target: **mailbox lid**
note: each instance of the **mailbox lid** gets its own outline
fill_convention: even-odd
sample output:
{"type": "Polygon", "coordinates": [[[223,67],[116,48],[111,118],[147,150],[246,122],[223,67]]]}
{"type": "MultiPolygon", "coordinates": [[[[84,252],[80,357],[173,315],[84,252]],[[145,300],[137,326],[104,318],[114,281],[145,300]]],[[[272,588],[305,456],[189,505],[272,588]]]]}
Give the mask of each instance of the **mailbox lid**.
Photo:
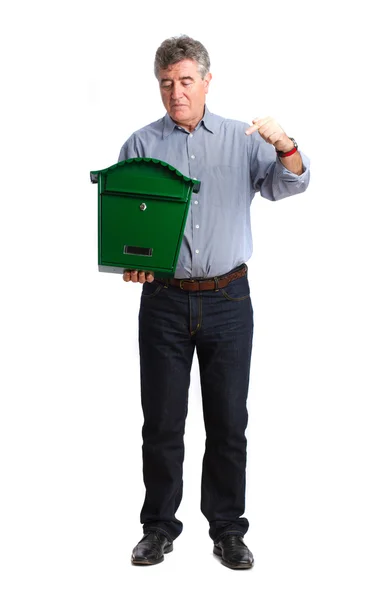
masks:
{"type": "Polygon", "coordinates": [[[174,167],[163,161],[152,158],[135,158],[122,161],[105,169],[98,171],[91,171],[90,176],[93,183],[100,181],[101,193],[112,192],[131,194],[140,194],[150,196],[167,197],[171,200],[182,201],[187,202],[192,186],[193,190],[197,192],[200,186],[200,181],[186,176],[181,173],[174,167]]]}

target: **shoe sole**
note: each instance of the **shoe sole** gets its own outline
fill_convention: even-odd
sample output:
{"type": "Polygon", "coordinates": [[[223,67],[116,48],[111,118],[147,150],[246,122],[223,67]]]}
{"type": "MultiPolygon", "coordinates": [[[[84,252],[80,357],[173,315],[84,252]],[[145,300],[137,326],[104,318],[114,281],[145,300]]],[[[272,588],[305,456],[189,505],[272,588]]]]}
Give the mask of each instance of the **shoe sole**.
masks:
{"type": "MultiPolygon", "coordinates": [[[[148,566],[157,564],[161,563],[164,559],[164,555],[163,555],[158,559],[156,559],[152,561],[143,559],[145,560],[131,558],[131,561],[133,565],[142,566],[148,566]]],[[[164,554],[167,554],[173,551],[173,546],[171,543],[171,545],[164,549],[164,554]]]]}
{"type": "Polygon", "coordinates": [[[219,548],[214,547],[213,549],[213,553],[217,556],[221,558],[221,563],[225,566],[232,569],[251,569],[254,565],[254,560],[253,562],[249,564],[231,563],[227,561],[225,561],[222,557],[222,550],[219,548]]]}

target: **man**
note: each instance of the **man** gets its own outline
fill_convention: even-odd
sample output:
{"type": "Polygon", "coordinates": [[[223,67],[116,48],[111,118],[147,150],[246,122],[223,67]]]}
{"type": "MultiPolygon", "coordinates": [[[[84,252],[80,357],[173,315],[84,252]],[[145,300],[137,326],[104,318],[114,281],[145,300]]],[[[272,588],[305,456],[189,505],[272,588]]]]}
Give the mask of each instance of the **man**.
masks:
{"type": "Polygon", "coordinates": [[[246,264],[252,253],[250,218],[250,204],[257,190],[266,199],[276,200],[305,191],[309,182],[309,160],[297,150],[296,142],[270,117],[254,119],[250,125],[212,115],[204,103],[211,79],[209,55],[202,44],[186,36],[165,40],[156,52],[155,68],[166,116],[134,133],[120,150],[119,161],[135,157],[152,157],[169,163],[185,175],[201,181],[200,192],[193,195],[174,279],[155,280],[152,273],[129,271],[124,273],[123,280],[143,283],[139,320],[139,336],[142,406],[144,415],[143,436],[143,471],[146,494],[141,514],[144,536],[132,552],[132,562],[138,566],[160,563],[165,554],[173,550],[173,542],[182,530],[182,524],[175,515],[182,498],[183,441],[191,367],[195,348],[199,361],[206,440],[202,471],[201,508],[210,525],[209,534],[214,543],[213,550],[225,566],[236,569],[251,568],[254,562],[252,554],[243,541],[249,522],[243,515],[245,508],[245,492],[247,399],[252,341],[253,319],[246,264]]]}

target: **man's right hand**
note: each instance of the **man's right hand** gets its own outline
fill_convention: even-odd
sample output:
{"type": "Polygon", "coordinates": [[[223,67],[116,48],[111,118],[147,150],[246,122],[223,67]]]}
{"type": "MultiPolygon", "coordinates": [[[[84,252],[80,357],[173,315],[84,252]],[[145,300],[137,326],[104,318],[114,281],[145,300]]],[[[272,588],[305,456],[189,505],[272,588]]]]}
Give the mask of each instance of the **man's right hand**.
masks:
{"type": "Polygon", "coordinates": [[[154,279],[153,272],[148,272],[133,270],[126,270],[123,275],[123,279],[126,283],[127,282],[131,281],[135,283],[137,282],[142,283],[142,284],[146,282],[151,283],[154,279]]]}

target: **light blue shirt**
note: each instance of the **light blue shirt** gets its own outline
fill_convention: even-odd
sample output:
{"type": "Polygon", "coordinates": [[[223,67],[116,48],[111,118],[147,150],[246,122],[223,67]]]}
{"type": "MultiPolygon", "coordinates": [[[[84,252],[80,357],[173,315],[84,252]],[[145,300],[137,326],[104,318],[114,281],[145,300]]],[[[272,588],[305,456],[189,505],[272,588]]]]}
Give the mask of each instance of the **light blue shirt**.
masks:
{"type": "Polygon", "coordinates": [[[310,177],[309,160],[301,151],[304,171],[301,175],[296,175],[285,168],[276,154],[275,148],[264,141],[257,131],[248,136],[244,133],[249,124],[211,114],[206,106],[204,116],[192,133],[175,124],[168,114],[134,133],[121,148],[118,161],[136,157],[151,157],[167,162],[185,175],[202,181],[199,193],[193,193],[175,275],[176,278],[206,278],[221,275],[248,261],[252,253],[252,242],[250,209],[252,200],[256,192],[260,192],[261,196],[273,201],[304,192],[308,186],[310,177]]]}

